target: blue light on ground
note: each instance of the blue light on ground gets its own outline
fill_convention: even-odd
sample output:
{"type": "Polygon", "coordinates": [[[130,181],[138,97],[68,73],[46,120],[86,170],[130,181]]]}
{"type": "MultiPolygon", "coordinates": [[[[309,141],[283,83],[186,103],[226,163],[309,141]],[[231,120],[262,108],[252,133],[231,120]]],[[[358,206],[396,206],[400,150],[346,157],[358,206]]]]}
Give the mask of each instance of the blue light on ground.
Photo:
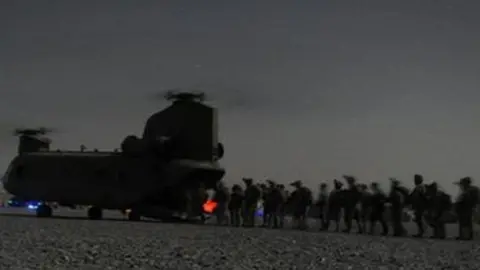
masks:
{"type": "Polygon", "coordinates": [[[31,210],[34,210],[38,208],[38,206],[42,203],[38,202],[28,202],[27,204],[27,208],[31,210]]]}

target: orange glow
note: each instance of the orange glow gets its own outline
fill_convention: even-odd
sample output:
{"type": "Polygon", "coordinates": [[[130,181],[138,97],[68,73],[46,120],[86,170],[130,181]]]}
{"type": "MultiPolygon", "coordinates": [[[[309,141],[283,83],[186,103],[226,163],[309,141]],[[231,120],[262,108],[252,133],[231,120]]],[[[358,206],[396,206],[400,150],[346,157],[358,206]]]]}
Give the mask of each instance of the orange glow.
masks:
{"type": "Polygon", "coordinates": [[[208,200],[208,201],[204,203],[203,208],[206,213],[211,213],[209,214],[213,213],[217,205],[217,203],[212,200],[208,200]]]}

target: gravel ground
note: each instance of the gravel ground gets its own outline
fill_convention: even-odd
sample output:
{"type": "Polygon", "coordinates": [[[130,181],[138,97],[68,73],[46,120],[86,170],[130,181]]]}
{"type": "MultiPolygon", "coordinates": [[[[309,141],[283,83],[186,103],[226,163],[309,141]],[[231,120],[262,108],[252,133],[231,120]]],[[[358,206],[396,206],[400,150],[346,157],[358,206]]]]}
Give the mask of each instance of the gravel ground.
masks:
{"type": "MultiPolygon", "coordinates": [[[[91,221],[78,218],[85,216],[85,212],[62,210],[61,215],[71,218],[38,219],[20,212],[25,210],[4,210],[0,211],[1,230],[0,269],[168,269],[297,269],[480,269],[480,246],[478,242],[468,242],[420,240],[405,238],[390,238],[326,233],[304,232],[289,230],[276,230],[218,227],[205,225],[165,224],[154,222],[131,223],[117,220],[91,221]]],[[[121,218],[117,213],[109,213],[108,217],[121,218]]]]}

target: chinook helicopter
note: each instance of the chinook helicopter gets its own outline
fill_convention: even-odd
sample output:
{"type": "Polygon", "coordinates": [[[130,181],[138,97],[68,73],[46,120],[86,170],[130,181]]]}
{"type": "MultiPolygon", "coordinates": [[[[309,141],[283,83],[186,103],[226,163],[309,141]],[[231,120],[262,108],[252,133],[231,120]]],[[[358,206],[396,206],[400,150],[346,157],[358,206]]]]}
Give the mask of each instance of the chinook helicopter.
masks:
{"type": "Polygon", "coordinates": [[[60,205],[80,205],[89,206],[87,215],[89,219],[102,219],[104,209],[119,210],[127,214],[129,220],[136,221],[144,217],[163,220],[176,219],[176,213],[184,213],[186,208],[186,193],[201,186],[210,189],[215,187],[225,174],[225,170],[219,165],[218,160],[222,158],[224,153],[223,145],[218,142],[217,110],[203,103],[205,95],[201,93],[180,92],[176,93],[170,91],[164,96],[172,105],[148,117],[141,138],[134,135],[127,135],[120,146],[121,151],[88,151],[83,148],[79,150],[58,150],[54,151],[50,149],[51,140],[39,137],[53,131],[45,128],[15,130],[14,135],[19,136],[18,154],[11,162],[2,180],[5,190],[14,195],[29,200],[42,201],[36,210],[37,217],[50,217],[54,213],[49,202],[54,202],[60,205]]]}

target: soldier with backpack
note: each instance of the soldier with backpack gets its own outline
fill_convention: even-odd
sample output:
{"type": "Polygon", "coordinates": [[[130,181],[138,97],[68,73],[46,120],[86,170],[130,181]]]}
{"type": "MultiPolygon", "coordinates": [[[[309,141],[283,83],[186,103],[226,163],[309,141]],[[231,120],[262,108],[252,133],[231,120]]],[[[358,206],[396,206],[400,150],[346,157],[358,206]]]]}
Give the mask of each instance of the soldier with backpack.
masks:
{"type": "Polygon", "coordinates": [[[426,195],[429,202],[430,224],[433,230],[433,234],[430,238],[439,239],[445,239],[446,235],[446,222],[445,217],[448,212],[451,208],[452,204],[450,195],[438,189],[438,186],[436,182],[434,182],[429,185],[426,185],[426,195]]]}
{"type": "Polygon", "coordinates": [[[316,200],[316,205],[318,209],[318,217],[321,225],[321,229],[325,226],[326,220],[326,211],[328,200],[328,187],[326,183],[322,183],[320,186],[318,197],[317,202],[316,200]]]}
{"type": "Polygon", "coordinates": [[[425,232],[424,223],[424,218],[425,212],[427,208],[427,201],[425,193],[425,187],[423,183],[423,176],[419,174],[414,174],[414,182],[415,186],[413,190],[410,194],[408,200],[411,205],[414,212],[414,217],[418,230],[417,234],[413,235],[415,237],[423,237],[425,232]]]}
{"type": "Polygon", "coordinates": [[[391,182],[391,188],[388,200],[389,200],[391,207],[391,219],[393,226],[393,235],[398,237],[406,235],[406,231],[403,225],[403,216],[406,197],[408,194],[408,190],[401,186],[400,181],[394,178],[390,178],[391,182]]]}
{"type": "Polygon", "coordinates": [[[341,212],[343,205],[344,196],[343,183],[334,178],[334,189],[330,193],[328,198],[327,211],[327,216],[326,221],[322,230],[328,230],[330,226],[330,222],[333,220],[335,223],[335,232],[339,232],[340,222],[340,218],[341,212]]]}
{"type": "Polygon", "coordinates": [[[457,240],[473,240],[474,235],[473,226],[473,214],[475,208],[479,202],[479,188],[472,186],[472,181],[470,177],[463,177],[460,181],[456,183],[460,187],[461,191],[460,195],[455,205],[455,209],[458,217],[458,221],[459,231],[458,235],[457,240]]]}

